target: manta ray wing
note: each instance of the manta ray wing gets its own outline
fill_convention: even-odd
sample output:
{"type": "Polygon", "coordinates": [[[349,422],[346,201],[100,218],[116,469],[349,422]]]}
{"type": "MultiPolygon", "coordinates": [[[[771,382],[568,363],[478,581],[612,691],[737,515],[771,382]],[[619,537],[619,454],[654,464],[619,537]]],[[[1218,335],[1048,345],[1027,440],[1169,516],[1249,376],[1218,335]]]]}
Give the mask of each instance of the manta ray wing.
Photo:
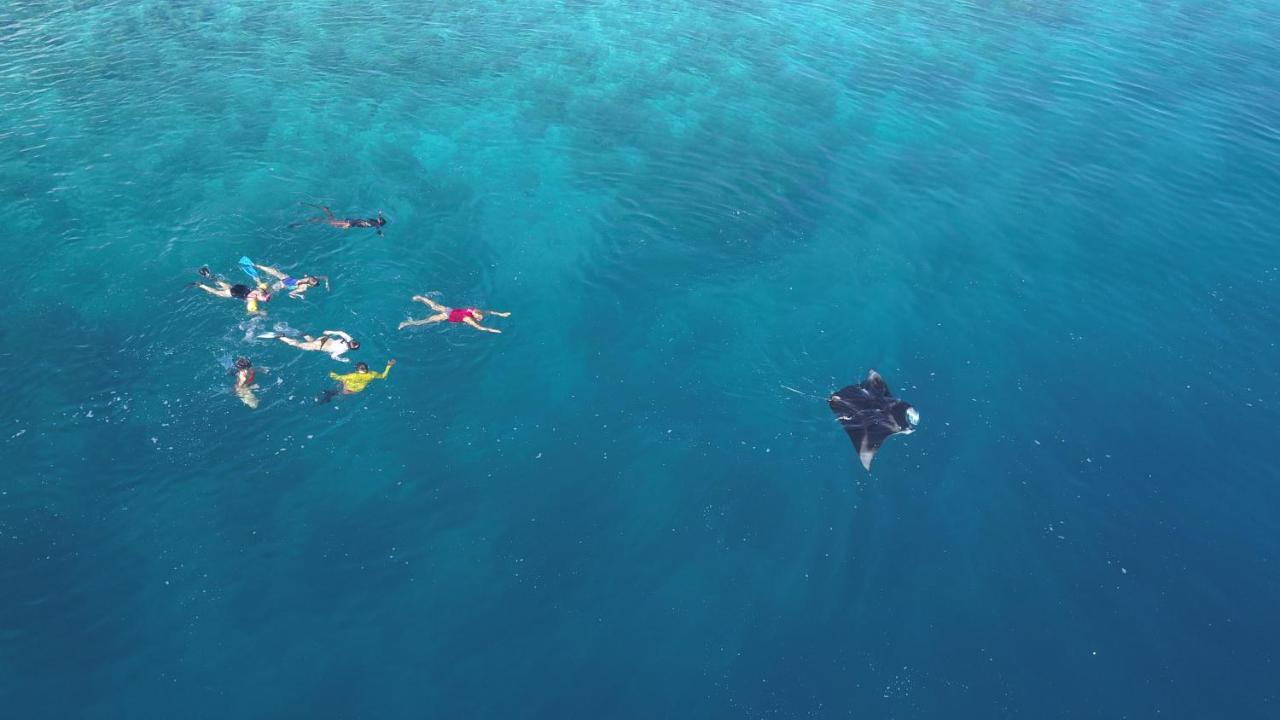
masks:
{"type": "Polygon", "coordinates": [[[867,377],[861,385],[872,397],[880,398],[891,397],[892,394],[882,376],[872,368],[868,373],[867,377]]]}
{"type": "Polygon", "coordinates": [[[860,385],[853,385],[843,388],[829,397],[829,407],[838,414],[852,414],[872,408],[876,404],[869,395],[865,388],[860,385]]]}

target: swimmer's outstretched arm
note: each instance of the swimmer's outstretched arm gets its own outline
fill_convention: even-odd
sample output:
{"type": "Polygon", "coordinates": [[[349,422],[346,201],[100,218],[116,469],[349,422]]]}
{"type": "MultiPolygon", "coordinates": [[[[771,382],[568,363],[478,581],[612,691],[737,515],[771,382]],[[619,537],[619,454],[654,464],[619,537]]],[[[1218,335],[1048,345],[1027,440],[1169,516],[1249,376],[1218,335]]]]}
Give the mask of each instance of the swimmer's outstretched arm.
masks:
{"type": "Polygon", "coordinates": [[[381,373],[373,373],[377,378],[381,379],[385,379],[388,375],[389,371],[396,363],[396,359],[390,359],[387,363],[384,369],[381,373]]]}
{"type": "Polygon", "coordinates": [[[492,328],[486,327],[480,324],[472,317],[468,316],[462,321],[466,324],[474,328],[482,331],[500,334],[502,331],[492,328]]]}
{"type": "Polygon", "coordinates": [[[492,310],[485,310],[481,312],[483,312],[486,314],[491,314],[500,317],[510,317],[511,313],[507,312],[492,310]]]}
{"type": "Polygon", "coordinates": [[[340,338],[344,340],[348,343],[352,341],[352,337],[344,331],[336,330],[327,330],[323,331],[323,335],[335,336],[340,338]]]}

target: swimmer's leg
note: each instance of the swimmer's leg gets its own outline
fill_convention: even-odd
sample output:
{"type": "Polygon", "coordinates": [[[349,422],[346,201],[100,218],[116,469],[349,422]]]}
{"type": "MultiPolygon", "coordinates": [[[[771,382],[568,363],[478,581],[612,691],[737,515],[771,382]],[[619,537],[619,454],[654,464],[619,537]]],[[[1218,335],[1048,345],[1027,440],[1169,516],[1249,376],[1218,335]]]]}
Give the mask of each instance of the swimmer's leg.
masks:
{"type": "Polygon", "coordinates": [[[256,268],[282,281],[287,275],[275,268],[270,266],[255,264],[256,268]]]}
{"type": "Polygon", "coordinates": [[[337,219],[332,212],[329,207],[321,205],[309,203],[302,203],[303,205],[316,208],[322,210],[325,214],[328,220],[335,220],[337,219]]]}
{"type": "Polygon", "coordinates": [[[410,319],[399,324],[398,329],[403,329],[407,327],[431,324],[441,322],[448,319],[448,313],[438,313],[427,318],[419,320],[410,319]]]}
{"type": "Polygon", "coordinates": [[[342,393],[340,386],[323,391],[317,398],[317,403],[327,403],[331,401],[333,397],[334,397],[342,393]]]}
{"type": "Polygon", "coordinates": [[[322,222],[331,223],[337,220],[329,208],[326,206],[309,203],[299,203],[305,206],[312,207],[322,210],[326,216],[322,218],[311,218],[291,224],[291,228],[300,226],[305,223],[313,223],[322,222]]]}
{"type": "Polygon", "coordinates": [[[448,313],[450,309],[437,303],[428,297],[420,295],[415,295],[412,299],[416,301],[421,302],[428,305],[430,308],[438,313],[448,313]]]}
{"type": "Polygon", "coordinates": [[[260,403],[251,388],[242,388],[235,391],[237,395],[245,405],[251,409],[256,409],[260,403]]]}
{"type": "Polygon", "coordinates": [[[219,281],[220,283],[219,287],[211,287],[207,285],[199,283],[193,285],[197,287],[214,296],[227,298],[231,297],[229,286],[219,281]]]}

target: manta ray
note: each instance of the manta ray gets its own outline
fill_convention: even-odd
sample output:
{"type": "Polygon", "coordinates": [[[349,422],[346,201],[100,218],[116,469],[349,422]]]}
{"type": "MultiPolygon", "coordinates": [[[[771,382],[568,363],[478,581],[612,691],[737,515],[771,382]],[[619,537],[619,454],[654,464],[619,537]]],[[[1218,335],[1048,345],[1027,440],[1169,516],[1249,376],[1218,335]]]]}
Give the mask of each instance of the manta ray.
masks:
{"type": "Polygon", "coordinates": [[[919,413],[909,404],[894,397],[884,380],[873,368],[860,384],[845,387],[830,396],[828,403],[857,449],[862,464],[869,472],[873,458],[884,440],[895,434],[909,434],[914,432],[919,421],[919,413]]]}

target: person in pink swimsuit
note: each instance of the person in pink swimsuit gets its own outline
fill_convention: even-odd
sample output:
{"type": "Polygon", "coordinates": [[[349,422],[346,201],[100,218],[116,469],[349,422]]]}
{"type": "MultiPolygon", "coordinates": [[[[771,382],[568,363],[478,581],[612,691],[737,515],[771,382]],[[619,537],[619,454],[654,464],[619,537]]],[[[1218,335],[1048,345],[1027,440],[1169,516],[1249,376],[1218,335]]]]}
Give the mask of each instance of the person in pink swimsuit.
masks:
{"type": "Polygon", "coordinates": [[[412,299],[428,305],[436,313],[426,318],[418,320],[410,319],[399,324],[398,329],[414,326],[445,322],[468,325],[478,330],[494,333],[501,333],[501,331],[493,328],[486,327],[480,324],[487,313],[499,317],[509,317],[511,313],[491,310],[482,310],[475,308],[451,308],[443,306],[424,296],[416,295],[412,299]]]}

